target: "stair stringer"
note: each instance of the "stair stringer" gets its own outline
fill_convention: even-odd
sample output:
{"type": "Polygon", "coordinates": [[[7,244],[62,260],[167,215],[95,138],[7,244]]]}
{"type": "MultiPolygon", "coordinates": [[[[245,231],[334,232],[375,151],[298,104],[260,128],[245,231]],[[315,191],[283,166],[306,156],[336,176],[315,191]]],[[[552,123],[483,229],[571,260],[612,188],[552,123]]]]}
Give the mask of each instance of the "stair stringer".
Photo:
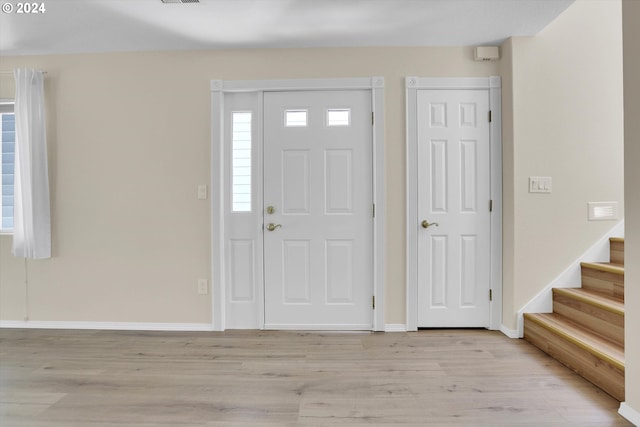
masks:
{"type": "Polygon", "coordinates": [[[520,309],[517,313],[517,330],[519,339],[524,336],[524,313],[549,313],[553,312],[553,305],[552,288],[564,288],[579,287],[581,282],[581,262],[608,262],[610,254],[609,251],[609,239],[612,237],[624,237],[624,220],[619,222],[606,233],[583,254],[571,263],[570,266],[548,284],[535,296],[520,309]]]}

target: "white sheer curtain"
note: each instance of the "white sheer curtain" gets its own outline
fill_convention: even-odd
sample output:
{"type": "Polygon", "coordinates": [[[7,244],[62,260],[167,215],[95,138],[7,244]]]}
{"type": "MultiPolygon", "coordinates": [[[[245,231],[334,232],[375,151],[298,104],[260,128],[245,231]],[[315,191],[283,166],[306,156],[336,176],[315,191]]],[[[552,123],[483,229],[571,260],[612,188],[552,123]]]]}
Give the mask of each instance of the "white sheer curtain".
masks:
{"type": "Polygon", "coordinates": [[[44,101],[43,72],[30,69],[14,69],[14,75],[16,84],[15,105],[14,109],[16,137],[15,154],[15,166],[14,223],[12,252],[15,256],[34,259],[51,258],[51,226],[45,121],[44,101]]]}

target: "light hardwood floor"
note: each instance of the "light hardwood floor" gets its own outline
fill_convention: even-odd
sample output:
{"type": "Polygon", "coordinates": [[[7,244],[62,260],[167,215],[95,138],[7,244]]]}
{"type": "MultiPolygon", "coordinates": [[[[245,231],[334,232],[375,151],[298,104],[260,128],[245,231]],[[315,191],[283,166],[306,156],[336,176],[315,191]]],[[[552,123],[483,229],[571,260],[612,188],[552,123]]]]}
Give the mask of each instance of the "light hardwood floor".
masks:
{"type": "Polygon", "coordinates": [[[631,426],[617,414],[618,402],[523,340],[512,340],[497,332],[481,330],[437,330],[408,333],[321,333],[254,331],[233,331],[222,333],[8,330],[0,330],[0,426],[35,427],[209,426],[380,425],[449,426],[631,426]]]}

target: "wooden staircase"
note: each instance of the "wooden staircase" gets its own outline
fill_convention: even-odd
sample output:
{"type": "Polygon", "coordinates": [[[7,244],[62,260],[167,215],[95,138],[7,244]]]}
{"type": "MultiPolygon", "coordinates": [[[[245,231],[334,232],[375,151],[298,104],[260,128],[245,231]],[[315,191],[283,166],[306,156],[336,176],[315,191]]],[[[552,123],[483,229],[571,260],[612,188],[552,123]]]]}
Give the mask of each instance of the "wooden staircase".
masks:
{"type": "Polygon", "coordinates": [[[624,238],[610,238],[610,263],[581,263],[582,277],[582,288],[553,288],[553,313],[524,314],[524,338],[545,352],[599,387],[618,400],[623,402],[625,397],[624,378],[624,238]]]}

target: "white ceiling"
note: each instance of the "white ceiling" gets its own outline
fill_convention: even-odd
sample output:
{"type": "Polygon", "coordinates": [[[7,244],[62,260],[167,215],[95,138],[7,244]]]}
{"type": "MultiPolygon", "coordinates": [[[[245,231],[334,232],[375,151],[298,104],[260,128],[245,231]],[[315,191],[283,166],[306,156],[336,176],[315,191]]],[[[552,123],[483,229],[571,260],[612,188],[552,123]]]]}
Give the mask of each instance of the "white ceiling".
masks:
{"type": "Polygon", "coordinates": [[[0,13],[0,55],[77,53],[127,51],[219,49],[224,48],[381,46],[458,46],[499,44],[508,37],[534,35],[566,9],[575,0],[202,0],[196,4],[164,4],[159,0],[38,0],[47,7],[44,13],[36,14],[0,13]]]}

